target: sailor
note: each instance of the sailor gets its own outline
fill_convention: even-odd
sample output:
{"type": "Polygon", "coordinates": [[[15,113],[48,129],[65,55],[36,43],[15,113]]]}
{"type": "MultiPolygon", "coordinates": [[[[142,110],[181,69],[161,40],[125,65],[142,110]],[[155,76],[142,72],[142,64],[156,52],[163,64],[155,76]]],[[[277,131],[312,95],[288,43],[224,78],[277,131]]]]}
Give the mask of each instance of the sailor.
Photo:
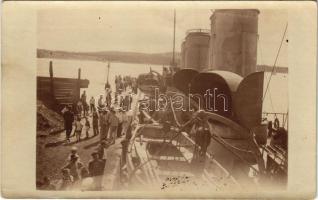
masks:
{"type": "Polygon", "coordinates": [[[78,143],[79,141],[80,143],[81,138],[81,134],[83,126],[81,122],[81,121],[80,117],[77,117],[77,120],[75,122],[75,135],[78,143]]]}
{"type": "Polygon", "coordinates": [[[82,116],[83,106],[82,101],[78,101],[77,104],[77,111],[78,117],[81,117],[82,116]]]}
{"type": "Polygon", "coordinates": [[[95,109],[95,100],[93,96],[92,96],[90,100],[90,109],[91,113],[93,113],[95,109]]]}
{"type": "Polygon", "coordinates": [[[134,94],[137,94],[137,84],[136,79],[133,79],[131,84],[132,90],[134,94]]]}
{"type": "MultiPolygon", "coordinates": [[[[195,164],[201,163],[200,162],[205,159],[205,155],[208,147],[210,144],[211,140],[211,136],[208,128],[206,122],[206,118],[201,116],[195,119],[194,124],[190,132],[190,136],[195,139],[195,146],[194,155],[192,161],[193,165],[194,163],[196,167],[199,167],[195,164]]],[[[199,112],[198,115],[200,114],[199,112]]]]}
{"type": "Polygon", "coordinates": [[[120,96],[119,105],[121,107],[125,106],[124,105],[124,97],[122,96],[120,96]]]}
{"type": "Polygon", "coordinates": [[[126,111],[130,110],[131,109],[131,105],[132,99],[130,92],[129,93],[129,94],[125,96],[124,100],[123,101],[123,107],[127,108],[126,109],[126,111]]]}
{"type": "Polygon", "coordinates": [[[118,124],[117,133],[117,137],[121,137],[122,133],[123,117],[123,109],[121,108],[119,108],[118,113],[117,111],[116,115],[118,119],[118,124]]]}
{"type": "Polygon", "coordinates": [[[87,117],[85,117],[85,125],[86,139],[89,138],[89,130],[91,126],[89,121],[87,117]]]}
{"type": "Polygon", "coordinates": [[[287,130],[283,127],[280,127],[273,133],[272,138],[270,142],[270,145],[275,146],[275,145],[278,146],[282,147],[283,149],[287,150],[288,144],[287,145],[288,141],[288,134],[287,130]]]}
{"type": "Polygon", "coordinates": [[[87,99],[86,95],[86,91],[84,90],[81,96],[81,100],[83,104],[86,102],[86,97],[87,99]]]}
{"type": "Polygon", "coordinates": [[[106,97],[106,105],[109,107],[111,104],[111,92],[110,88],[106,88],[106,95],[105,93],[106,97]]]}
{"type": "Polygon", "coordinates": [[[66,109],[63,115],[64,119],[64,126],[66,133],[66,141],[69,142],[70,142],[70,137],[72,130],[72,126],[74,119],[74,115],[71,111],[71,108],[70,107],[66,107],[66,109]]]}
{"type": "Polygon", "coordinates": [[[96,111],[94,111],[93,114],[92,118],[94,119],[92,119],[93,123],[93,130],[94,136],[98,135],[99,133],[98,121],[99,117],[96,111]]]}
{"type": "Polygon", "coordinates": [[[100,95],[100,97],[98,101],[98,110],[100,114],[101,112],[104,107],[103,99],[103,95],[100,95]]]}
{"type": "Polygon", "coordinates": [[[63,168],[64,169],[68,169],[70,170],[70,174],[74,179],[74,181],[76,181],[80,179],[80,171],[83,166],[84,165],[80,162],[78,160],[79,157],[76,155],[71,155],[71,157],[69,161],[63,168]]]}
{"type": "Polygon", "coordinates": [[[122,109],[122,130],[120,135],[125,135],[128,127],[129,125],[129,121],[130,119],[128,115],[127,114],[126,110],[124,109],[122,109]]]}
{"type": "Polygon", "coordinates": [[[81,96],[81,100],[83,108],[83,112],[84,118],[86,115],[86,113],[88,109],[88,107],[86,99],[87,99],[86,95],[86,91],[84,90],[82,95],[81,96]]]}
{"type": "Polygon", "coordinates": [[[203,128],[202,141],[201,145],[201,149],[200,153],[203,158],[205,158],[205,155],[207,151],[208,146],[210,145],[211,139],[211,135],[208,128],[205,125],[203,128]]]}
{"type": "Polygon", "coordinates": [[[124,85],[122,81],[120,81],[119,84],[119,94],[121,94],[122,93],[124,89],[124,85]]]}
{"type": "Polygon", "coordinates": [[[117,118],[116,113],[113,107],[111,107],[111,108],[108,120],[109,124],[109,137],[111,140],[111,144],[114,144],[115,142],[119,121],[118,116],[117,118]]]}
{"type": "Polygon", "coordinates": [[[139,106],[139,113],[138,117],[139,121],[140,124],[144,124],[145,120],[145,116],[143,112],[143,108],[141,104],[139,106]]]}
{"type": "Polygon", "coordinates": [[[78,162],[80,159],[78,153],[78,148],[75,146],[73,146],[70,151],[69,155],[66,161],[67,163],[70,159],[71,160],[72,155],[76,155],[74,156],[78,157],[78,162]]]}
{"type": "Polygon", "coordinates": [[[98,155],[98,152],[94,151],[91,155],[92,156],[92,160],[90,161],[88,165],[88,170],[91,177],[92,175],[93,179],[94,189],[97,190],[101,190],[102,188],[102,180],[104,172],[104,170],[106,163],[106,159],[100,159],[98,155]]]}
{"type": "Polygon", "coordinates": [[[272,137],[273,133],[276,129],[273,128],[273,122],[271,121],[269,121],[267,125],[267,137],[270,138],[272,137]]]}
{"type": "Polygon", "coordinates": [[[107,128],[108,130],[107,125],[108,127],[107,120],[107,112],[106,108],[102,108],[104,109],[102,111],[99,120],[100,118],[100,141],[107,139],[107,130],[108,132],[107,128]]]}
{"type": "Polygon", "coordinates": [[[103,142],[102,140],[96,150],[97,154],[98,152],[99,159],[107,159],[107,153],[104,151],[107,149],[107,145],[105,141],[104,139],[103,142]]]}

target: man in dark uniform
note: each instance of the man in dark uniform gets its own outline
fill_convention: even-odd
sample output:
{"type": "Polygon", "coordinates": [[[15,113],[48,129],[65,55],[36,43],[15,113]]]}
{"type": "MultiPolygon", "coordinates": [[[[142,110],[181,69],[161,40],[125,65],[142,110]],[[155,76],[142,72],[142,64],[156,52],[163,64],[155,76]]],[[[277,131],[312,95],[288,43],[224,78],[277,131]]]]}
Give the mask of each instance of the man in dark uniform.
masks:
{"type": "Polygon", "coordinates": [[[104,170],[106,162],[106,159],[100,159],[99,156],[98,151],[97,153],[96,151],[91,154],[93,158],[89,163],[88,166],[89,173],[92,178],[93,178],[94,188],[97,190],[101,190],[102,188],[102,179],[104,174],[104,170]]]}
{"type": "Polygon", "coordinates": [[[70,135],[72,131],[72,126],[74,119],[74,115],[72,111],[71,112],[71,107],[69,106],[65,108],[67,109],[66,110],[63,115],[64,119],[64,125],[66,133],[66,139],[69,143],[70,141],[70,135]]]}
{"type": "Polygon", "coordinates": [[[86,99],[87,99],[86,92],[85,90],[84,90],[81,96],[81,100],[83,107],[83,111],[84,117],[85,117],[88,110],[88,105],[86,99]]]}

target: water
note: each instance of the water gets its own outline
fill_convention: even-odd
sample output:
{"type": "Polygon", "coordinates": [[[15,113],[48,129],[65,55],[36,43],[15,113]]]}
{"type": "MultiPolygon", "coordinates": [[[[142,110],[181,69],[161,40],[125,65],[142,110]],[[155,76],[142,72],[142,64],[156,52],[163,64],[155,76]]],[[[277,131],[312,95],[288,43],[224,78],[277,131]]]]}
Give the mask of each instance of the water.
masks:
{"type": "MultiPolygon", "coordinates": [[[[78,60],[51,59],[43,58],[37,58],[37,72],[39,76],[49,76],[49,61],[53,60],[53,72],[55,77],[77,78],[78,74],[78,68],[81,68],[81,78],[90,80],[89,88],[85,88],[88,98],[93,96],[98,100],[99,95],[103,93],[107,75],[107,63],[100,62],[96,61],[78,60]]],[[[271,79],[268,91],[264,100],[263,108],[263,112],[279,112],[286,113],[288,110],[288,74],[274,74],[271,79]]],[[[114,81],[116,75],[137,77],[140,74],[149,72],[150,68],[160,73],[162,72],[162,66],[160,65],[137,64],[125,63],[112,63],[109,72],[109,81],[112,89],[115,88],[114,81]]],[[[264,91],[269,78],[270,73],[266,73],[264,84],[264,91]]],[[[283,118],[279,117],[281,123],[283,118]]],[[[267,117],[272,120],[271,116],[267,117]]]]}
{"type": "MultiPolygon", "coordinates": [[[[89,87],[81,90],[85,90],[89,100],[93,96],[98,100],[99,95],[103,94],[104,89],[107,78],[107,63],[95,61],[91,61],[73,60],[38,58],[37,61],[37,70],[38,76],[49,76],[49,63],[52,59],[53,63],[53,73],[55,77],[77,78],[78,74],[78,68],[81,68],[81,79],[89,79],[89,87]]],[[[133,64],[129,63],[111,63],[109,71],[109,82],[113,91],[115,87],[114,80],[115,82],[115,75],[138,77],[139,74],[150,72],[150,68],[162,74],[162,65],[133,64]]]]}

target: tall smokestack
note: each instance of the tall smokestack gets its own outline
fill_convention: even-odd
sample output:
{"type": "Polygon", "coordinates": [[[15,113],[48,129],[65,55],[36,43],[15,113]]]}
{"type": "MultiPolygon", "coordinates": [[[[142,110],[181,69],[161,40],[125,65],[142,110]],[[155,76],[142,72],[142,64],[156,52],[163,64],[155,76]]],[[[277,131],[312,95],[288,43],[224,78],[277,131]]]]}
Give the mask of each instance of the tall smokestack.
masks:
{"type": "Polygon", "coordinates": [[[185,41],[182,47],[182,52],[180,53],[184,54],[184,67],[186,68],[190,68],[195,69],[198,71],[205,71],[208,67],[209,62],[208,64],[209,58],[208,60],[209,52],[209,48],[210,30],[200,29],[191,29],[193,30],[188,30],[187,35],[185,39],[185,41]]]}
{"type": "Polygon", "coordinates": [[[211,33],[209,55],[209,70],[220,70],[231,71],[244,77],[249,74],[256,71],[257,57],[258,24],[258,17],[259,11],[255,9],[221,9],[215,10],[210,18],[211,22],[211,33]]]}

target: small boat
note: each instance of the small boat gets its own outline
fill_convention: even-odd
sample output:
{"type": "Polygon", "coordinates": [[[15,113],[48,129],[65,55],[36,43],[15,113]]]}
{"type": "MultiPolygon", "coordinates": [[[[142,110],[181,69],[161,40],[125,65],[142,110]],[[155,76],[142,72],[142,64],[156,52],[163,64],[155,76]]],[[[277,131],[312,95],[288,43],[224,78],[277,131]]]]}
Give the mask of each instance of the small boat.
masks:
{"type": "Polygon", "coordinates": [[[194,141],[184,132],[180,132],[177,128],[172,129],[168,132],[163,131],[163,126],[158,124],[143,124],[137,126],[129,143],[125,164],[128,176],[128,184],[129,189],[148,189],[152,190],[169,189],[174,190],[197,187],[201,189],[206,189],[218,191],[221,190],[239,188],[239,185],[226,169],[225,169],[215,160],[213,156],[207,153],[203,156],[198,156],[194,141]]]}
{"type": "Polygon", "coordinates": [[[147,95],[154,95],[155,89],[158,88],[158,89],[161,88],[161,83],[162,81],[160,76],[158,75],[160,74],[153,71],[151,69],[149,73],[142,74],[138,76],[137,81],[138,87],[141,91],[147,95]]]}

